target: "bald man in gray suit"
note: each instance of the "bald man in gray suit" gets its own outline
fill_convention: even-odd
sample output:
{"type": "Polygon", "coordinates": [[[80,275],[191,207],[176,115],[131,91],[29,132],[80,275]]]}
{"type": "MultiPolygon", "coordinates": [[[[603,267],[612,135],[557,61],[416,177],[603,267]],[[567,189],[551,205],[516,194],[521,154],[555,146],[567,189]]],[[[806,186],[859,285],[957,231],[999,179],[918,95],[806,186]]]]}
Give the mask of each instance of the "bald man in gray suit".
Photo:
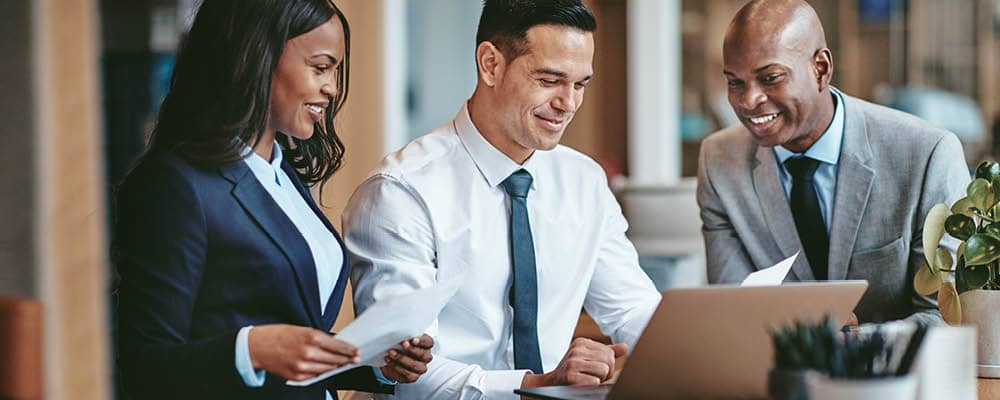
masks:
{"type": "Polygon", "coordinates": [[[915,271],[925,265],[921,236],[924,217],[935,203],[951,204],[963,196],[970,178],[960,144],[954,134],[931,126],[918,118],[848,96],[830,85],[834,67],[819,19],[810,5],[798,0],[754,0],[739,11],[728,29],[724,44],[724,74],[728,83],[729,100],[742,124],[710,135],[702,144],[698,172],[698,197],[707,252],[708,274],[710,283],[737,283],[752,272],[801,252],[785,281],[866,279],[870,287],[855,310],[857,321],[868,322],[909,318],[938,323],[941,319],[935,300],[915,293],[912,282],[915,271]]]}

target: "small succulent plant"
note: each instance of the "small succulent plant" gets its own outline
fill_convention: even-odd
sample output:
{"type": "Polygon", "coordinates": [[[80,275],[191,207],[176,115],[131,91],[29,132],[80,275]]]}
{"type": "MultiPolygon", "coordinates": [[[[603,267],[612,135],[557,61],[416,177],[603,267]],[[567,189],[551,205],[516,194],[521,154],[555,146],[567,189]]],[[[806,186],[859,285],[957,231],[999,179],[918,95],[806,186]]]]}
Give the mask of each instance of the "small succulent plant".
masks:
{"type": "Polygon", "coordinates": [[[923,247],[927,263],[925,268],[919,268],[914,277],[914,289],[923,296],[938,293],[939,308],[945,321],[953,325],[961,323],[961,303],[958,295],[966,291],[979,289],[1000,290],[1000,218],[1000,164],[986,161],[977,166],[975,178],[967,187],[966,196],[956,202],[949,208],[943,202],[932,207],[925,219],[923,229],[923,247]],[[959,244],[953,257],[951,250],[940,246],[945,233],[958,240],[959,244]],[[954,280],[948,280],[949,274],[954,274],[954,280]]]}
{"type": "Polygon", "coordinates": [[[775,368],[786,370],[812,370],[836,379],[865,379],[878,378],[895,375],[897,371],[890,367],[889,361],[893,359],[894,347],[878,329],[870,335],[861,336],[853,333],[844,334],[835,325],[832,318],[826,317],[823,322],[813,325],[797,322],[793,325],[785,326],[771,332],[774,348],[775,368]]]}

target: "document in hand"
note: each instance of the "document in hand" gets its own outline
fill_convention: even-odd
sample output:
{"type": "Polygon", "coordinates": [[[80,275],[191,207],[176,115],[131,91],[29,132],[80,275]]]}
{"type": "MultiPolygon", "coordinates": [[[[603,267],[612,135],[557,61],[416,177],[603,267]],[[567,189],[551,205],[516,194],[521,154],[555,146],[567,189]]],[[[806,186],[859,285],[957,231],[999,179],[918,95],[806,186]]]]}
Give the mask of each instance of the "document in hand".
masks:
{"type": "Polygon", "coordinates": [[[770,267],[752,273],[744,279],[740,286],[772,286],[781,285],[795,261],[799,253],[797,252],[790,257],[770,267]]]}
{"type": "Polygon", "coordinates": [[[378,301],[337,334],[337,338],[358,347],[361,362],[334,369],[309,379],[300,381],[286,381],[289,386],[307,386],[361,365],[380,366],[384,364],[382,360],[389,349],[398,346],[401,341],[423,334],[431,325],[442,309],[457,291],[462,279],[455,278],[403,295],[378,301]]]}

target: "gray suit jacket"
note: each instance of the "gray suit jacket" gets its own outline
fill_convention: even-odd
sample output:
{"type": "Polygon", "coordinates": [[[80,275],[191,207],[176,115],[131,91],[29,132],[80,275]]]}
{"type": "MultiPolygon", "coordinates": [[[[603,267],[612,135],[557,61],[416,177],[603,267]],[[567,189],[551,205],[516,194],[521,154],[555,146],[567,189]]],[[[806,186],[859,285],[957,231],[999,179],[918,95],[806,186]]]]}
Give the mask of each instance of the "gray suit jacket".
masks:
{"type": "MultiPolygon", "coordinates": [[[[845,128],[838,169],[830,233],[829,274],[830,280],[867,279],[870,286],[854,312],[862,323],[912,317],[933,322],[941,321],[935,300],[915,293],[912,282],[915,271],[925,265],[921,238],[923,222],[928,211],[937,203],[951,204],[963,196],[970,178],[960,143],[954,134],[934,127],[916,117],[845,95],[845,128]]],[[[710,135],[702,144],[699,163],[697,196],[701,211],[710,283],[737,283],[755,269],[768,267],[802,249],[787,197],[780,182],[777,160],[772,147],[758,147],[743,126],[734,126],[710,135]]],[[[785,281],[811,281],[815,279],[804,253],[800,254],[785,281]]]]}

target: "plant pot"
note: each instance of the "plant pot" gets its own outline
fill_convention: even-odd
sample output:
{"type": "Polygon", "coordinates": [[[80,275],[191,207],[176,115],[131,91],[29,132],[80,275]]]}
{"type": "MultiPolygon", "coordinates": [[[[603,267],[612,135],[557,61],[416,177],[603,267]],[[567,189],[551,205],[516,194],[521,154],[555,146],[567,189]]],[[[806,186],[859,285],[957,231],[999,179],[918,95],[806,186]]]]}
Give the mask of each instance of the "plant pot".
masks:
{"type": "Polygon", "coordinates": [[[978,373],[980,377],[988,377],[995,378],[1000,377],[1000,315],[997,311],[1000,307],[1000,290],[971,290],[960,294],[960,300],[962,311],[962,323],[975,326],[978,332],[977,339],[977,351],[978,373]]]}
{"type": "Polygon", "coordinates": [[[917,380],[913,374],[901,377],[891,377],[874,379],[852,380],[831,379],[823,376],[814,376],[810,378],[809,393],[811,400],[840,400],[844,399],[861,400],[912,400],[916,398],[917,380]]]}
{"type": "Polygon", "coordinates": [[[800,369],[789,370],[787,369],[779,369],[771,368],[768,374],[768,382],[767,386],[768,390],[769,398],[775,400],[809,400],[808,389],[809,377],[818,373],[812,370],[800,369]]]}

